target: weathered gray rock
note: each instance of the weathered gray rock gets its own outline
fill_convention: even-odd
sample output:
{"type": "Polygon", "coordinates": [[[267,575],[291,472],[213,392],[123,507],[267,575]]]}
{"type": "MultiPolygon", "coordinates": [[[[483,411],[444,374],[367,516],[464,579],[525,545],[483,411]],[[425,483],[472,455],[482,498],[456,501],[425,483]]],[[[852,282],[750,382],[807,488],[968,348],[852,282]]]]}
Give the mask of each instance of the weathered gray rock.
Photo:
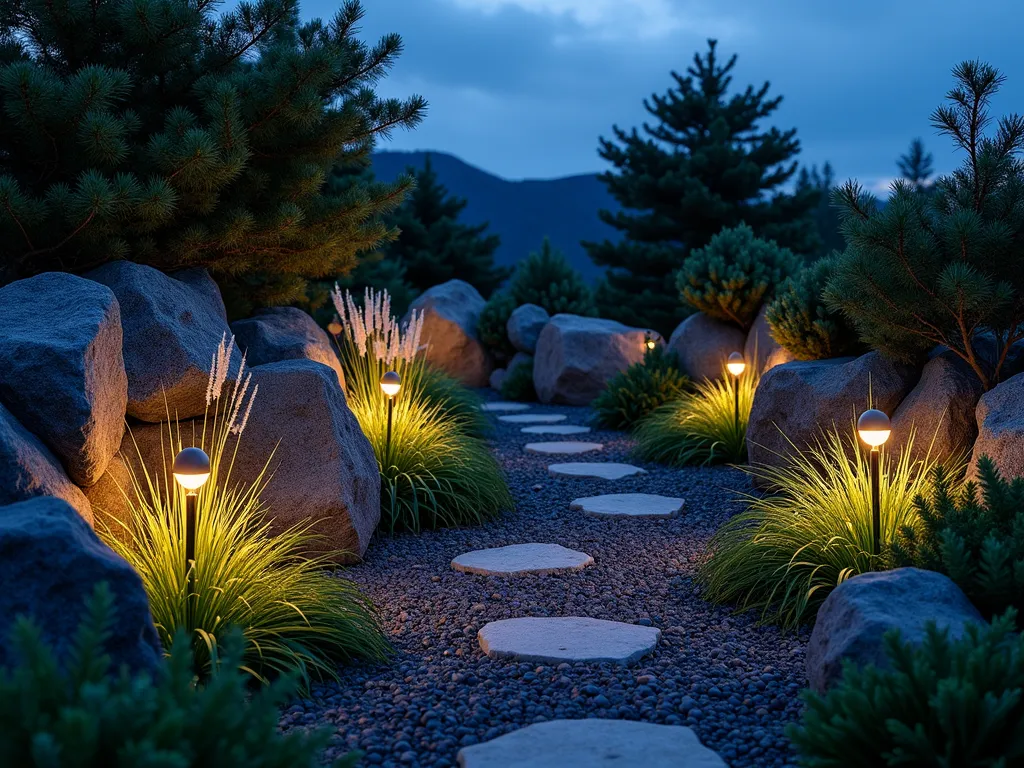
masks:
{"type": "MultiPolygon", "coordinates": [[[[252,484],[269,459],[273,477],[261,497],[273,521],[271,533],[278,533],[297,524],[312,521],[319,538],[311,550],[336,553],[338,562],[354,562],[363,555],[380,517],[380,475],[373,450],[348,407],[334,373],[324,365],[306,360],[293,360],[253,367],[252,384],[259,387],[238,451],[230,483],[252,484]]],[[[123,442],[121,455],[112,462],[109,472],[88,493],[101,523],[115,530],[128,517],[122,489],[128,490],[126,462],[137,472],[142,462],[160,478],[170,469],[162,463],[169,452],[161,449],[161,441],[166,442],[166,425],[134,427],[123,442]]],[[[184,423],[182,433],[191,434],[192,424],[184,423]]]]}
{"type": "Polygon", "coordinates": [[[857,665],[873,664],[882,666],[887,663],[883,642],[885,632],[898,628],[904,641],[918,644],[924,640],[927,622],[934,621],[938,627],[949,629],[951,640],[963,636],[967,625],[984,623],[983,618],[956,584],[945,575],[915,568],[901,568],[895,570],[862,574],[844,582],[834,589],[819,610],[807,651],[806,666],[810,688],[822,693],[841,677],[843,659],[849,659],[857,665]]]}
{"type": "Polygon", "coordinates": [[[509,340],[518,351],[531,355],[535,354],[538,340],[541,332],[550,319],[548,312],[542,307],[532,304],[525,304],[516,308],[511,315],[506,325],[509,340]]]}
{"type": "Polygon", "coordinates": [[[90,272],[86,276],[109,287],[117,298],[120,308],[124,347],[124,360],[128,383],[128,415],[144,421],[157,422],[167,419],[167,414],[183,419],[199,416],[204,412],[208,377],[213,357],[223,337],[230,334],[223,303],[216,285],[205,270],[193,269],[167,275],[151,267],[126,261],[114,261],[90,272]]]}
{"type": "Polygon", "coordinates": [[[965,457],[969,455],[978,432],[975,409],[982,392],[982,387],[976,375],[953,353],[948,351],[930,359],[922,369],[920,380],[897,408],[892,417],[892,433],[889,444],[891,451],[903,451],[913,433],[913,458],[923,458],[931,452],[931,457],[943,462],[952,457],[965,457]]]}
{"type": "Polygon", "coordinates": [[[563,436],[590,433],[592,427],[585,426],[553,424],[555,425],[543,425],[523,427],[519,432],[527,434],[546,434],[559,435],[563,436]]]}
{"type": "Polygon", "coordinates": [[[478,631],[478,638],[482,651],[491,658],[542,664],[610,662],[625,665],[634,663],[654,650],[661,638],[661,631],[656,628],[584,617],[525,617],[500,620],[488,623],[478,631]]]}
{"type": "Polygon", "coordinates": [[[703,379],[716,379],[722,377],[727,358],[733,352],[743,352],[746,342],[746,336],[742,330],[738,328],[698,312],[685,319],[673,332],[670,338],[668,347],[678,355],[682,370],[695,381],[703,379]]]}
{"type": "Polygon", "coordinates": [[[547,442],[527,443],[524,447],[525,452],[547,455],[573,455],[594,452],[603,450],[603,444],[599,443],[574,441],[549,441],[547,442]]]}
{"type": "Polygon", "coordinates": [[[627,720],[588,718],[576,720],[556,720],[530,725],[486,742],[461,749],[456,757],[461,768],[624,768],[638,766],[645,768],[726,768],[726,764],[716,753],[704,746],[691,728],[627,720]]]}
{"type": "Polygon", "coordinates": [[[580,570],[594,563],[593,558],[585,553],[572,550],[556,544],[534,543],[527,543],[467,552],[455,558],[451,564],[454,569],[463,572],[485,575],[514,576],[529,574],[544,575],[560,572],[580,570]]]}
{"type": "Polygon", "coordinates": [[[683,510],[685,499],[640,493],[625,493],[623,494],[610,494],[576,499],[570,503],[570,510],[580,511],[591,516],[607,518],[670,518],[676,516],[683,510]]]}
{"type": "Polygon", "coordinates": [[[55,497],[69,503],[90,526],[94,521],[90,504],[83,492],[71,481],[54,455],[0,403],[0,506],[9,505],[43,496],[55,497]]]}
{"type": "Polygon", "coordinates": [[[1024,374],[1017,374],[1002,382],[980,397],[976,409],[977,438],[974,444],[969,473],[974,478],[977,474],[978,460],[984,455],[988,455],[1005,478],[1024,476],[1024,398],[1024,374]]]}
{"type": "Polygon", "coordinates": [[[103,650],[111,657],[115,673],[123,664],[134,670],[157,671],[162,658],[162,651],[141,579],[131,566],[100,541],[81,516],[62,499],[41,497],[0,508],[0,583],[5,586],[0,592],[0,668],[17,663],[10,642],[12,626],[19,615],[31,616],[61,661],[65,660],[74,642],[87,600],[100,582],[107,584],[113,598],[114,612],[112,630],[103,650]]]}
{"type": "Polygon", "coordinates": [[[548,469],[550,476],[557,477],[588,478],[606,480],[618,480],[632,475],[646,473],[643,469],[629,464],[610,462],[570,462],[549,465],[548,469]]]}
{"type": "Polygon", "coordinates": [[[275,307],[262,310],[252,317],[230,324],[239,349],[245,353],[248,365],[254,366],[294,359],[308,359],[328,366],[334,371],[343,389],[345,385],[345,377],[340,361],[329,336],[308,313],[294,307],[275,307]]]}
{"type": "Polygon", "coordinates": [[[50,272],[9,284],[0,290],[0,399],[23,426],[42,440],[62,462],[70,478],[80,485],[89,485],[97,481],[118,449],[124,429],[128,387],[122,350],[122,329],[118,303],[110,289],[94,281],[64,273],[50,272]]]}
{"type": "Polygon", "coordinates": [[[412,303],[403,323],[410,319],[412,311],[422,312],[424,317],[421,341],[427,345],[426,357],[428,361],[469,386],[482,387],[488,384],[492,363],[479,338],[477,330],[478,321],[486,302],[474,287],[462,280],[451,280],[427,290],[412,303]]]}
{"type": "Polygon", "coordinates": [[[749,362],[756,363],[757,370],[762,373],[778,365],[794,361],[795,357],[773,339],[769,326],[765,318],[766,306],[762,306],[747,336],[743,351],[744,358],[749,362]]]}
{"type": "Polygon", "coordinates": [[[806,362],[796,361],[774,367],[761,378],[754,398],[747,430],[748,456],[751,464],[780,465],[797,449],[802,449],[811,444],[826,430],[836,427],[840,430],[852,429],[858,415],[868,408],[869,392],[874,407],[891,415],[917,381],[917,371],[910,367],[896,364],[875,351],[859,357],[806,362]]]}
{"type": "Polygon", "coordinates": [[[490,374],[488,383],[491,389],[500,392],[503,383],[507,375],[507,370],[504,368],[495,368],[490,374]]]}
{"type": "Polygon", "coordinates": [[[539,400],[544,403],[554,402],[575,405],[587,405],[606,388],[608,380],[631,365],[643,359],[645,330],[631,328],[615,321],[558,313],[545,325],[538,340],[534,364],[534,384],[539,400]]]}

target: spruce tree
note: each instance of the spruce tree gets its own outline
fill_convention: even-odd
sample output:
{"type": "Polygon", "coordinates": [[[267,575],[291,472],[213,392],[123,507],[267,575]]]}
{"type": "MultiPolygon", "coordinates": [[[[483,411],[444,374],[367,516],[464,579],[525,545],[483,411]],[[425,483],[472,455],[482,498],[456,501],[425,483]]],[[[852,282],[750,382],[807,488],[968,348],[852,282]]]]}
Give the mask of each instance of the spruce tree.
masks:
{"type": "Polygon", "coordinates": [[[864,342],[897,360],[917,361],[938,344],[947,347],[970,366],[986,391],[1002,380],[1013,345],[1024,338],[1024,164],[1019,157],[1024,149],[1024,117],[1014,114],[1000,119],[993,135],[985,135],[990,121],[988,107],[1004,78],[992,66],[969,60],[954,69],[956,85],[948,94],[950,104],[936,109],[931,122],[966,155],[963,165],[951,175],[940,178],[930,194],[922,196],[910,182],[898,179],[884,209],[854,181],[836,191],[837,201],[844,206],[843,231],[850,246],[839,256],[824,294],[827,305],[849,317],[864,342]]]}
{"type": "Polygon", "coordinates": [[[378,216],[400,202],[406,183],[354,185],[345,195],[328,194],[324,182],[331,167],[365,163],[377,137],[418,122],[426,107],[422,98],[381,99],[372,90],[401,52],[401,39],[392,34],[369,46],[355,37],[362,10],[358,0],[346,0],[332,20],[300,22],[297,0],[242,2],[223,14],[214,3],[185,0],[61,0],[11,0],[0,5],[0,275],[2,281],[50,270],[84,271],[112,259],[125,258],[167,270],[204,265],[247,303],[285,303],[302,298],[310,278],[332,278],[352,268],[357,253],[375,246],[389,231],[378,216]]]}
{"type": "Polygon", "coordinates": [[[915,138],[911,143],[908,152],[900,156],[896,162],[903,179],[910,183],[918,191],[927,191],[931,186],[930,178],[933,172],[933,155],[925,150],[923,142],[920,138],[915,138]]]}
{"type": "Polygon", "coordinates": [[[397,238],[385,248],[386,257],[403,265],[406,280],[415,292],[421,292],[435,285],[457,278],[473,285],[486,297],[508,277],[512,270],[494,265],[494,253],[500,244],[498,235],[484,235],[489,224],[469,225],[457,221],[467,205],[467,200],[449,194],[447,189],[439,182],[428,155],[422,169],[408,168],[415,181],[415,187],[404,202],[386,221],[399,232],[397,238]]]}
{"type": "Polygon", "coordinates": [[[628,132],[614,126],[614,140],[601,138],[599,155],[615,167],[600,178],[624,209],[617,213],[600,211],[601,219],[624,234],[622,242],[584,243],[595,263],[609,268],[597,294],[601,314],[634,325],[652,327],[667,336],[686,313],[675,287],[675,273],[692,250],[706,245],[719,230],[746,222],[758,237],[770,239],[800,255],[816,253],[820,248],[812,214],[820,195],[808,187],[789,194],[781,190],[797,171],[794,159],[800,150],[795,129],[762,128],[761,124],[777,110],[782,97],[768,98],[769,84],[729,95],[736,55],[723,64],[717,56],[716,41],[710,40],[707,54],[696,54],[685,76],[672,72],[675,85],[664,95],[655,94],[643,104],[655,122],[628,132]]]}
{"type": "Polygon", "coordinates": [[[817,257],[825,257],[835,250],[842,250],[847,246],[840,230],[840,220],[837,208],[832,204],[831,195],[835,185],[835,175],[830,162],[825,162],[820,171],[816,165],[809,168],[801,168],[797,177],[797,188],[802,193],[813,190],[817,195],[817,203],[812,211],[820,243],[817,257]]]}

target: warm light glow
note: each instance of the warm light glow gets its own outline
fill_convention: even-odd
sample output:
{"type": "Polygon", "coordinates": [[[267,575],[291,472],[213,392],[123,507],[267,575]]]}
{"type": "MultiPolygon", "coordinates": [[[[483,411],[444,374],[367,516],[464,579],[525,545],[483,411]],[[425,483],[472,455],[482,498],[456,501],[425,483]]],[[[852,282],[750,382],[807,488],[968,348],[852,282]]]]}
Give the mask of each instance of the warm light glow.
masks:
{"type": "Polygon", "coordinates": [[[729,355],[726,366],[728,371],[733,375],[738,377],[744,372],[746,365],[742,355],[738,352],[734,352],[729,355]]]}
{"type": "Polygon", "coordinates": [[[875,448],[882,445],[889,439],[891,432],[891,425],[888,417],[884,412],[874,409],[863,412],[858,420],[857,425],[858,434],[864,443],[875,448]]]}
{"type": "Polygon", "coordinates": [[[380,381],[380,385],[383,392],[390,397],[397,395],[401,387],[401,378],[396,372],[391,371],[384,374],[380,381]]]}
{"type": "Polygon", "coordinates": [[[647,350],[653,350],[656,346],[656,342],[654,338],[652,338],[650,334],[646,334],[644,343],[647,350]]]}
{"type": "Polygon", "coordinates": [[[332,335],[336,336],[340,334],[343,329],[340,323],[336,320],[328,323],[327,329],[332,335]]]}
{"type": "Polygon", "coordinates": [[[172,472],[175,479],[181,486],[189,490],[196,490],[206,483],[211,473],[210,461],[208,455],[200,449],[195,447],[190,447],[184,449],[177,454],[172,465],[172,472]]]}

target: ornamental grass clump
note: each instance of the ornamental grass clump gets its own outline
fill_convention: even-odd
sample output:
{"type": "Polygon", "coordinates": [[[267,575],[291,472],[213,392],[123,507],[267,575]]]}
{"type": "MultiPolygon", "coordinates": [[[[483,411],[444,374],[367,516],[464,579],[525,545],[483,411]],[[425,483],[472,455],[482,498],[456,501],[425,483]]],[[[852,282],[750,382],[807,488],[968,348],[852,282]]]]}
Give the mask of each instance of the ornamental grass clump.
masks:
{"type": "Polygon", "coordinates": [[[744,463],[747,455],[746,432],[754,396],[759,380],[757,371],[749,370],[737,378],[724,371],[722,378],[698,382],[693,392],[656,409],[638,423],[635,433],[638,454],[641,459],[673,466],[699,466],[723,463],[744,463]],[[739,397],[738,420],[736,414],[737,388],[739,397]]]}
{"type": "Polygon", "coordinates": [[[807,691],[802,695],[806,704],[801,724],[789,726],[787,733],[806,768],[883,768],[887,766],[962,768],[1009,768],[1024,764],[1024,636],[1014,633],[1016,613],[1012,608],[989,626],[966,625],[963,636],[954,639],[931,623],[920,646],[902,640],[895,629],[884,638],[888,666],[883,670],[871,664],[861,669],[847,662],[841,680],[824,695],[807,691]]]}
{"type": "MultiPolygon", "coordinates": [[[[745,470],[769,491],[766,495],[743,494],[747,510],[727,521],[713,537],[709,546],[711,556],[701,568],[699,578],[712,602],[735,605],[741,611],[756,611],[762,620],[791,628],[812,617],[833,588],[852,576],[889,567],[887,558],[873,555],[871,496],[868,452],[859,447],[855,429],[842,430],[833,427],[802,451],[792,444],[793,452],[780,466],[756,465],[745,470]]],[[[914,438],[912,433],[897,457],[881,449],[881,540],[884,554],[900,530],[915,521],[914,499],[932,489],[931,473],[936,463],[928,450],[924,459],[912,459],[914,438]]]]}
{"type": "MultiPolygon", "coordinates": [[[[191,766],[215,766],[219,768],[313,768],[324,765],[323,754],[332,737],[332,729],[297,729],[284,735],[279,729],[280,709],[296,693],[296,679],[287,675],[253,692],[245,669],[249,642],[237,628],[225,634],[210,678],[197,685],[190,645],[182,629],[172,644],[168,661],[155,675],[113,669],[104,647],[115,628],[113,595],[105,583],[100,583],[86,604],[82,619],[66,653],[59,658],[31,617],[16,618],[9,643],[19,665],[0,669],[0,765],[12,768],[184,768],[191,766]]],[[[350,753],[329,762],[330,768],[354,768],[360,754],[350,753]]]]}
{"type": "Polygon", "coordinates": [[[676,354],[659,345],[646,351],[641,362],[632,364],[624,371],[618,373],[609,381],[606,387],[591,404],[595,412],[595,422],[598,426],[610,429],[631,430],[640,420],[667,403],[683,399],[692,389],[690,380],[682,371],[676,354]]]}
{"type": "Polygon", "coordinates": [[[333,297],[343,329],[338,338],[342,363],[345,369],[348,403],[374,450],[381,474],[381,528],[389,532],[481,523],[513,505],[504,475],[484,442],[475,436],[480,410],[466,406],[470,401],[460,385],[454,385],[446,396],[436,384],[436,375],[427,365],[419,344],[423,316],[414,312],[404,328],[391,314],[388,294],[367,290],[361,309],[350,294],[335,290],[333,297]],[[391,437],[389,442],[387,406],[378,382],[389,369],[399,373],[403,386],[394,401],[391,437]]]}
{"type": "Polygon", "coordinates": [[[318,536],[313,522],[298,524],[277,535],[270,535],[269,510],[260,498],[273,479],[269,470],[272,455],[250,485],[232,479],[236,456],[256,394],[243,358],[234,377],[230,377],[234,338],[224,339],[214,357],[208,385],[206,414],[202,419],[184,424],[169,420],[161,435],[161,466],[148,466],[136,443],[134,456],[125,456],[131,482],[122,491],[129,514],[119,521],[110,516],[99,527],[104,540],[140,574],[162,644],[170,652],[182,637],[190,642],[196,672],[202,679],[211,675],[222,639],[236,626],[244,636],[242,669],[264,683],[274,674],[295,673],[303,680],[335,677],[337,664],[358,658],[381,659],[390,651],[372,605],[351,582],[330,572],[335,553],[308,554],[318,536]],[[204,449],[211,459],[210,479],[198,490],[193,592],[189,592],[185,563],[185,491],[174,481],[169,467],[174,456],[188,445],[204,449]]]}

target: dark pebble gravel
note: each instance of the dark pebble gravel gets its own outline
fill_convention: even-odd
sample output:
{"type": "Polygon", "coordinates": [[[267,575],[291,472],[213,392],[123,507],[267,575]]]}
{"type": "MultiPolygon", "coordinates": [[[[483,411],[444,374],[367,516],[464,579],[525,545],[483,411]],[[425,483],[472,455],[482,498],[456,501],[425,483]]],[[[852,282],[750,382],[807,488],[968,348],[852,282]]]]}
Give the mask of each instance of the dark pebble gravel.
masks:
{"type": "MultiPolygon", "coordinates": [[[[545,467],[558,461],[630,461],[631,442],[623,433],[598,431],[573,437],[521,434],[521,425],[497,423],[493,448],[506,469],[518,509],[482,527],[376,538],[362,564],[347,571],[379,608],[397,654],[389,665],[346,667],[339,683],[319,684],[283,711],[282,729],[328,726],[336,730],[332,756],[356,747],[365,753],[363,766],[455,766],[458,748],[491,739],[526,725],[561,718],[620,718],[690,727],[733,768],[790,765],[794,759],[783,729],[799,715],[807,632],[785,633],[702,600],[692,580],[714,530],[739,510],[734,491],[750,488],[742,471],[726,468],[673,470],[646,464],[647,474],[614,482],[550,478],[545,467]],[[658,650],[633,666],[570,664],[543,666],[489,660],[479,649],[476,631],[489,621],[514,617],[572,615],[652,625],[664,632],[658,650]],[[462,574],[451,569],[450,560],[468,550],[526,542],[551,542],[589,553],[597,562],[583,571],[559,576],[506,578],[462,574]],[[574,498],[615,492],[646,492],[686,498],[684,514],[673,520],[597,520],[567,509],[574,498]],[[594,440],[606,446],[602,453],[564,459],[524,453],[526,442],[566,439],[594,440]]],[[[534,411],[567,413],[568,423],[587,424],[587,409],[539,406],[534,411]]]]}

